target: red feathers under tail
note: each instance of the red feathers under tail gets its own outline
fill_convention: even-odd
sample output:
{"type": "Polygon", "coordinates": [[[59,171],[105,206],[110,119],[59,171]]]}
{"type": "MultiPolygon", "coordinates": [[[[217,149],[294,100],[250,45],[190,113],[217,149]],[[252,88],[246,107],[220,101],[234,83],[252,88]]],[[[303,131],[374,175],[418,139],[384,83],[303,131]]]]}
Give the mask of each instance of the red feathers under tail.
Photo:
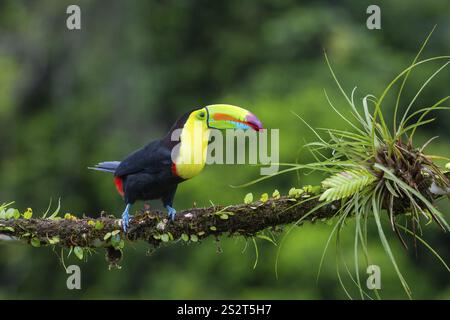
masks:
{"type": "Polygon", "coordinates": [[[122,178],[118,177],[115,177],[114,179],[114,183],[119,194],[123,197],[124,195],[123,186],[123,182],[122,178]]]}

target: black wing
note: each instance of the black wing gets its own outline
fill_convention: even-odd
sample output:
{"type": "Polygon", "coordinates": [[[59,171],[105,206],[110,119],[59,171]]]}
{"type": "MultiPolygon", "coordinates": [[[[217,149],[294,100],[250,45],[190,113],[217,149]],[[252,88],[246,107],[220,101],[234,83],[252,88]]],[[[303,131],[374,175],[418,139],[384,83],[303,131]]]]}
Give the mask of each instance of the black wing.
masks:
{"type": "Polygon", "coordinates": [[[172,163],[171,158],[171,151],[161,140],[157,140],[134,152],[121,162],[115,172],[115,176],[125,176],[141,172],[150,173],[157,173],[170,167],[172,163]]]}

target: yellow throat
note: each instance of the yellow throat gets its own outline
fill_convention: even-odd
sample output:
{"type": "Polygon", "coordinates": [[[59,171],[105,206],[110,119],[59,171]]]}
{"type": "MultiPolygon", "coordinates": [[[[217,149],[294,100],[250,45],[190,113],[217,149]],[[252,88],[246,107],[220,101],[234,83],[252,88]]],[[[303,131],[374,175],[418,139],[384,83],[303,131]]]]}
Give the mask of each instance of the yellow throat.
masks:
{"type": "Polygon", "coordinates": [[[208,143],[210,131],[205,120],[203,119],[199,119],[198,111],[191,113],[191,114],[185,124],[181,131],[180,138],[179,149],[175,159],[176,172],[178,176],[184,179],[189,179],[195,176],[201,172],[205,165],[206,160],[208,143]]]}

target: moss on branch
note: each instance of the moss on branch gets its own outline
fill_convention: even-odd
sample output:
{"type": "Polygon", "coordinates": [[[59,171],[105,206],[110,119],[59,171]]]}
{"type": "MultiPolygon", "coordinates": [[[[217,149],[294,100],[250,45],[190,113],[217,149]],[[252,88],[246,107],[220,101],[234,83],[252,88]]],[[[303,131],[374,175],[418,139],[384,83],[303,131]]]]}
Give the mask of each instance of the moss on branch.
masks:
{"type": "Polygon", "coordinates": [[[125,234],[121,229],[121,221],[115,217],[103,214],[96,219],[86,217],[78,219],[74,217],[51,219],[33,218],[29,219],[21,218],[16,219],[0,220],[0,234],[20,239],[36,246],[51,244],[69,248],[77,246],[84,248],[109,247],[114,237],[129,241],[145,241],[155,246],[173,240],[182,239],[186,241],[195,241],[211,236],[231,235],[252,236],[261,231],[268,228],[297,222],[301,220],[313,221],[317,219],[326,219],[332,217],[336,212],[337,207],[333,205],[327,205],[315,210],[309,215],[307,214],[318,205],[318,199],[310,194],[304,193],[301,198],[280,197],[279,199],[270,199],[265,202],[260,201],[252,203],[227,206],[213,206],[205,208],[194,208],[182,211],[177,214],[175,221],[168,221],[165,213],[158,211],[142,210],[131,219],[129,231],[125,234]]]}

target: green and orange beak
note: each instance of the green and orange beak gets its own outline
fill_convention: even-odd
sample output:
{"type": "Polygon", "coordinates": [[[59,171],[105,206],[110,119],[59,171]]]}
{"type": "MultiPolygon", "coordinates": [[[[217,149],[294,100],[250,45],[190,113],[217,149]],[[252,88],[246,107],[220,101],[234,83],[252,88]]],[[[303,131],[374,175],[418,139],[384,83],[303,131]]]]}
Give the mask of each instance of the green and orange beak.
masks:
{"type": "Polygon", "coordinates": [[[256,116],[247,110],[236,106],[224,104],[216,104],[214,105],[210,105],[206,107],[207,113],[207,124],[209,128],[220,129],[244,129],[242,130],[253,129],[257,131],[263,129],[262,124],[256,116]]]}

